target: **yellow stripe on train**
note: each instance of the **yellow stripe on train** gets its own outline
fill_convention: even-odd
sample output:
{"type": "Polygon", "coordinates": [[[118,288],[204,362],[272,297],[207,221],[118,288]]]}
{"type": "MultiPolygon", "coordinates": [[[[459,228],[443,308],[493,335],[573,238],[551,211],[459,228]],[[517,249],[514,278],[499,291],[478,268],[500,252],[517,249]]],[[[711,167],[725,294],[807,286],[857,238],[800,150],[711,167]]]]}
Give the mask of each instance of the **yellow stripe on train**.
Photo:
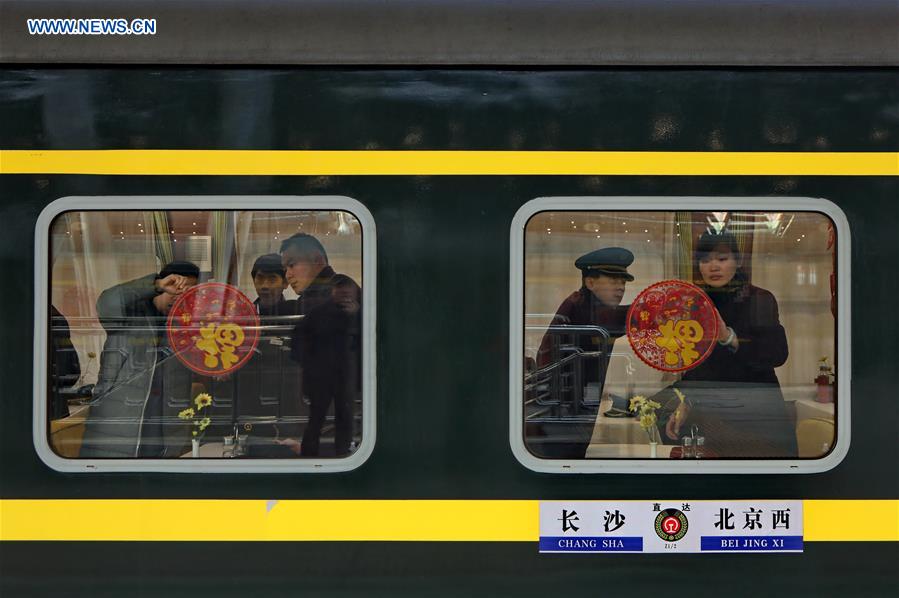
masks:
{"type": "Polygon", "coordinates": [[[678,152],[624,151],[480,151],[358,150],[336,151],[285,150],[0,150],[0,174],[188,175],[645,175],[763,175],[804,176],[899,176],[899,152],[678,152]]]}
{"type": "MultiPolygon", "coordinates": [[[[104,499],[82,500],[56,499],[0,499],[0,540],[7,541],[397,541],[538,542],[539,500],[300,500],[104,499]]],[[[806,541],[899,541],[899,500],[805,500],[804,505],[804,536],[806,541]]]]}

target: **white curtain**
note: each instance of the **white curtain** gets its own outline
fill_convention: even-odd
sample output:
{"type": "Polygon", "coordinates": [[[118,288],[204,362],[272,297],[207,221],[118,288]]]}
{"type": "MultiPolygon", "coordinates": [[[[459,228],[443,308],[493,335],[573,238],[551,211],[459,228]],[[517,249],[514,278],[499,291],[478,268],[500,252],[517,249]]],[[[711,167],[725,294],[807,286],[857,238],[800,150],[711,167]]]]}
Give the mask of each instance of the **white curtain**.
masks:
{"type": "Polygon", "coordinates": [[[159,262],[155,254],[154,229],[152,212],[68,212],[59,216],[51,227],[51,302],[66,318],[71,328],[71,339],[78,353],[82,374],[79,384],[95,384],[98,371],[98,361],[106,335],[97,319],[96,302],[101,292],[115,285],[158,271],[159,262]]]}
{"type": "Polygon", "coordinates": [[[233,264],[232,259],[235,253],[235,243],[236,213],[231,211],[212,211],[210,215],[209,229],[212,237],[212,276],[215,281],[232,284],[236,284],[237,273],[232,271],[233,264]]]}
{"type": "Polygon", "coordinates": [[[781,323],[785,329],[788,341],[789,357],[786,363],[775,371],[784,390],[792,387],[811,386],[817,373],[818,359],[827,355],[829,364],[834,362],[835,321],[830,310],[829,274],[832,268],[832,253],[826,249],[826,224],[820,215],[804,216],[807,222],[799,221],[794,223],[793,230],[805,223],[803,236],[791,231],[784,235],[778,235],[768,231],[756,231],[753,241],[752,266],[753,285],[770,290],[777,299],[781,323]],[[820,223],[812,222],[816,218],[820,223]]]}

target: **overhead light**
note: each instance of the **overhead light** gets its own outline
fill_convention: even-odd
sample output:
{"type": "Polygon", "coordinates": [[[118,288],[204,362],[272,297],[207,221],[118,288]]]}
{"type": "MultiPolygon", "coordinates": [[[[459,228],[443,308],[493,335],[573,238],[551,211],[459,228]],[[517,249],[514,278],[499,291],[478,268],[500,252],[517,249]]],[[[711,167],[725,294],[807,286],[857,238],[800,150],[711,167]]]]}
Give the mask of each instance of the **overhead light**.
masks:
{"type": "Polygon", "coordinates": [[[728,212],[711,212],[707,219],[711,227],[715,233],[720,233],[724,229],[727,220],[728,212]]]}
{"type": "Polygon", "coordinates": [[[765,213],[766,225],[770,232],[776,234],[781,225],[782,215],[781,213],[765,213]]]}

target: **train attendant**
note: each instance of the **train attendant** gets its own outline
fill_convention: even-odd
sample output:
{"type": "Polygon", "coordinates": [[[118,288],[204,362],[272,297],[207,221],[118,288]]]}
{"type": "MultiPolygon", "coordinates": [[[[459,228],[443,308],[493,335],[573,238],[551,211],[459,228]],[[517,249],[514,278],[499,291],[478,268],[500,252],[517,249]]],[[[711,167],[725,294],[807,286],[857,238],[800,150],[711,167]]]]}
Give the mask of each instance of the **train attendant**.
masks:
{"type": "MultiPolygon", "coordinates": [[[[575,267],[581,271],[582,287],[563,300],[551,322],[550,326],[599,326],[608,332],[608,340],[599,335],[580,334],[575,337],[578,346],[585,352],[602,352],[605,357],[584,361],[582,384],[598,383],[601,397],[612,349],[616,339],[625,335],[625,323],[629,305],[621,305],[626,283],[635,280],[627,269],[634,261],[633,252],[619,247],[608,247],[587,253],[575,261],[575,267]]],[[[591,439],[595,422],[596,411],[578,414],[578,423],[565,423],[563,436],[554,441],[555,432],[547,425],[532,431],[534,436],[544,436],[541,440],[532,444],[531,449],[545,458],[583,458],[591,439]]],[[[560,356],[553,356],[553,345],[558,344],[561,330],[548,330],[542,340],[537,356],[537,367],[547,366],[560,356]]],[[[581,393],[579,388],[574,394],[580,398],[581,393]]]]}
{"type": "Polygon", "coordinates": [[[335,453],[338,458],[348,456],[353,436],[353,406],[361,383],[361,289],[349,276],[336,273],[329,264],[326,250],[315,237],[304,233],[298,233],[283,241],[280,251],[288,282],[298,296],[298,314],[303,316],[293,331],[291,355],[301,364],[303,371],[303,389],[310,401],[310,416],[299,447],[291,440],[283,441],[304,457],[315,457],[320,455],[320,437],[330,405],[334,404],[335,434],[335,453]]]}
{"type": "Polygon", "coordinates": [[[729,232],[704,233],[695,247],[695,262],[702,280],[701,286],[713,301],[718,313],[718,343],[711,355],[696,368],[686,371],[677,385],[693,404],[683,403],[665,425],[665,435],[671,440],[677,440],[685,424],[697,424],[709,450],[719,457],[795,457],[797,453],[795,431],[785,407],[775,368],[784,364],[789,356],[785,331],[779,320],[777,301],[772,293],[751,284],[743,268],[743,261],[735,236],[729,232]]]}
{"type": "Polygon", "coordinates": [[[188,440],[180,421],[170,432],[163,427],[163,419],[178,422],[177,411],[171,411],[167,396],[190,396],[191,375],[174,356],[169,348],[165,330],[165,318],[178,296],[198,282],[200,268],[191,262],[175,261],[165,266],[157,275],[151,275],[115,286],[101,293],[96,308],[99,320],[107,333],[80,454],[82,458],[180,457],[188,440]]]}

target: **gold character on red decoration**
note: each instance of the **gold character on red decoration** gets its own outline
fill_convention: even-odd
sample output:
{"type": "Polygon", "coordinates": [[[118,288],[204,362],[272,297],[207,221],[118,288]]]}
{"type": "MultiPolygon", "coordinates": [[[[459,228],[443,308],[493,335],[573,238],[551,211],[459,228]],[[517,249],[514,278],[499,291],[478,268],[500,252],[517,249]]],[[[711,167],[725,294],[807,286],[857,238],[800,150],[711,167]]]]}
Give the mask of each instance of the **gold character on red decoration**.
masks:
{"type": "Polygon", "coordinates": [[[666,350],[664,360],[670,366],[676,365],[680,359],[686,367],[690,365],[700,356],[694,349],[695,344],[702,339],[704,331],[700,323],[694,320],[671,320],[659,326],[660,337],[655,339],[656,344],[666,350]]]}
{"type": "Polygon", "coordinates": [[[200,328],[201,338],[196,341],[196,347],[205,352],[204,363],[207,368],[217,368],[221,359],[222,369],[228,369],[240,359],[234,354],[235,349],[243,344],[245,337],[243,329],[238,325],[231,323],[220,324],[212,323],[200,328]]]}

